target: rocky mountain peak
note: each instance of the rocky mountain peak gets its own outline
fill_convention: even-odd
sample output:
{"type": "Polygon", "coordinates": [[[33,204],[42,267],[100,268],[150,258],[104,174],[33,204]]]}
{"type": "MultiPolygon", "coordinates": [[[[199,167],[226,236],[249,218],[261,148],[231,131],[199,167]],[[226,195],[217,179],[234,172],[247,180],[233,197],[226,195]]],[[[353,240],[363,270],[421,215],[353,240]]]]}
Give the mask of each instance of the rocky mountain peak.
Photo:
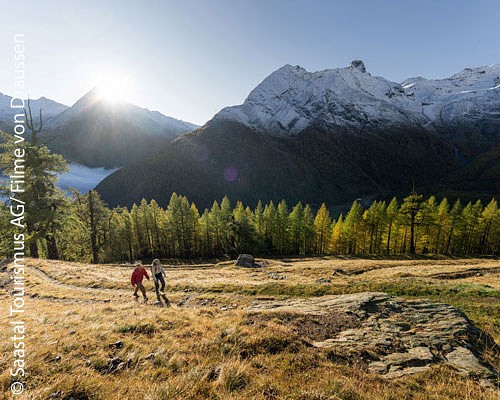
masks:
{"type": "MultiPolygon", "coordinates": [[[[458,123],[476,126],[475,114],[484,115],[483,121],[491,125],[498,122],[497,108],[499,103],[498,92],[500,88],[500,65],[485,67],[468,68],[448,78],[431,80],[420,77],[407,79],[401,84],[368,73],[363,60],[353,60],[347,67],[310,72],[299,66],[285,65],[268,76],[252,91],[242,105],[227,107],[217,114],[215,118],[237,121],[255,130],[277,136],[295,135],[313,124],[329,127],[339,127],[361,131],[367,127],[406,126],[418,126],[433,132],[436,126],[448,126],[458,123]]],[[[483,130],[484,122],[478,129],[483,130]]]]}
{"type": "Polygon", "coordinates": [[[357,69],[361,71],[362,73],[366,73],[366,68],[364,62],[361,60],[354,60],[350,63],[349,67],[353,69],[357,69]]]}

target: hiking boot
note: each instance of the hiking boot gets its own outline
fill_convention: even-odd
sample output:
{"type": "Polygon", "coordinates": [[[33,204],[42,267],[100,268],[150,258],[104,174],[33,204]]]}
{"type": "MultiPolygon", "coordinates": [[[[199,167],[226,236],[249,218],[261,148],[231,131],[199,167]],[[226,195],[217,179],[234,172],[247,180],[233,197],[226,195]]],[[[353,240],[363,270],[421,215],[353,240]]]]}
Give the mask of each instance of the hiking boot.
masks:
{"type": "Polygon", "coordinates": [[[148,298],[146,296],[144,299],[144,303],[147,303],[148,302],[148,298]]]}
{"type": "Polygon", "coordinates": [[[137,301],[139,297],[137,294],[134,294],[133,296],[135,301],[137,301]]]}

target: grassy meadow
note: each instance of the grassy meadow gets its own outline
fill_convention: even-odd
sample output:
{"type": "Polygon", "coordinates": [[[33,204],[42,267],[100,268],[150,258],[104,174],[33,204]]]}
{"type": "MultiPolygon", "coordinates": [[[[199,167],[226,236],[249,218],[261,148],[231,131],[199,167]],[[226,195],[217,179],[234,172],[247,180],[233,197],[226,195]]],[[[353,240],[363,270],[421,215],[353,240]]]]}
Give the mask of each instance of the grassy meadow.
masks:
{"type": "MultiPolygon", "coordinates": [[[[262,400],[285,399],[310,400],[399,399],[498,399],[498,392],[484,388],[473,378],[464,378],[448,367],[436,365],[428,372],[391,380],[366,372],[361,366],[329,359],[327,351],[310,346],[298,333],[272,319],[251,323],[245,308],[259,301],[370,291],[381,291],[408,298],[420,298],[452,304],[466,313],[473,322],[500,343],[500,262],[495,259],[423,259],[344,259],[326,258],[267,260],[268,266],[261,269],[235,268],[232,262],[194,264],[180,263],[167,267],[167,295],[173,304],[171,308],[154,307],[153,283],[145,281],[150,303],[134,302],[130,283],[131,265],[96,265],[34,259],[28,259],[26,271],[27,389],[24,399],[131,399],[251,399],[262,400]],[[115,358],[124,363],[117,370],[109,371],[109,360],[115,358]]],[[[2,347],[0,385],[0,397],[9,395],[12,344],[10,330],[2,329],[0,336],[2,347]]],[[[8,273],[1,275],[0,305],[5,311],[10,305],[8,273]]],[[[484,358],[500,370],[500,355],[491,350],[484,358]]],[[[8,327],[9,318],[3,312],[1,324],[8,327]]]]}

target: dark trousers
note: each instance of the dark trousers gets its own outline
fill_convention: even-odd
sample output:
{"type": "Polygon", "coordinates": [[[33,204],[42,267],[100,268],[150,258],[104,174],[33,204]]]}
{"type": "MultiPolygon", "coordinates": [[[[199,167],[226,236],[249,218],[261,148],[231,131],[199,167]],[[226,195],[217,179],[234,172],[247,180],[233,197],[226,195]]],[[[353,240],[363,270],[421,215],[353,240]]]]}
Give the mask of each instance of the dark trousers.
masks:
{"type": "Polygon", "coordinates": [[[160,297],[159,293],[160,287],[160,282],[161,284],[161,291],[163,291],[165,287],[165,281],[163,275],[164,274],[158,273],[160,274],[155,274],[154,285],[155,283],[155,291],[158,299],[158,301],[160,297]]]}
{"type": "Polygon", "coordinates": [[[134,295],[134,296],[138,297],[138,290],[140,290],[145,300],[146,298],[147,300],[146,292],[145,288],[142,283],[137,283],[135,288],[134,295]]]}

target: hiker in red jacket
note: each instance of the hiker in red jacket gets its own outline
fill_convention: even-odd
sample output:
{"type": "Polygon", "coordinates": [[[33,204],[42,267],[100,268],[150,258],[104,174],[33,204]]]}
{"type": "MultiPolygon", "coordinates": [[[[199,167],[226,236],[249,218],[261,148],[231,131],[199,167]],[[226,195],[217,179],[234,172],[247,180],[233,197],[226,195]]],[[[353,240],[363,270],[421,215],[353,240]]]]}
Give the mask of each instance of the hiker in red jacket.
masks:
{"type": "Polygon", "coordinates": [[[146,293],[146,289],[142,283],[144,276],[149,281],[149,276],[145,268],[143,267],[141,262],[137,262],[131,277],[131,284],[135,287],[134,296],[136,301],[139,297],[138,290],[140,290],[144,298],[144,302],[147,302],[148,300],[146,293]]]}

